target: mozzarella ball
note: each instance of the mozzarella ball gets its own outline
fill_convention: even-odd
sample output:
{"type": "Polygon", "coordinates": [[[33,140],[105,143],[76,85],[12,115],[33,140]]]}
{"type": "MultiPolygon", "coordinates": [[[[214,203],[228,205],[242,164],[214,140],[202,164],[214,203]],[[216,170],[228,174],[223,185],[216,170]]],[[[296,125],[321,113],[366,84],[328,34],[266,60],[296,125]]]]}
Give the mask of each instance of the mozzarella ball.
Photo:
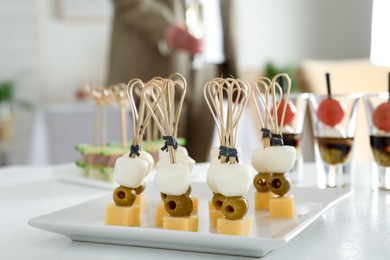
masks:
{"type": "Polygon", "coordinates": [[[219,191],[216,186],[215,181],[215,177],[216,173],[219,169],[218,165],[222,163],[217,162],[213,163],[211,163],[207,173],[207,183],[210,189],[211,190],[215,193],[219,193],[219,191]]]}
{"type": "MultiPolygon", "coordinates": [[[[176,164],[179,164],[187,166],[189,169],[191,171],[195,164],[195,161],[187,155],[184,155],[186,154],[180,152],[176,152],[175,154],[176,160],[176,164]]],[[[169,153],[167,152],[162,152],[164,153],[160,153],[160,161],[159,159],[158,167],[166,165],[171,164],[170,162],[169,153]]]]}
{"type": "Polygon", "coordinates": [[[220,164],[216,167],[214,179],[215,185],[218,191],[223,195],[227,197],[240,196],[245,196],[249,189],[252,182],[251,174],[251,170],[249,166],[245,164],[241,163],[235,164],[223,163],[225,164],[220,164]]]}
{"type": "Polygon", "coordinates": [[[184,165],[178,164],[168,164],[162,166],[158,168],[156,173],[155,180],[157,186],[160,192],[164,193],[168,195],[178,196],[184,194],[188,190],[190,183],[190,172],[188,167],[184,165]]]}
{"type": "Polygon", "coordinates": [[[264,156],[264,148],[262,147],[260,147],[258,148],[252,152],[251,160],[252,164],[252,165],[256,170],[256,171],[260,173],[264,173],[267,172],[267,168],[265,167],[264,156]]]}
{"type": "Polygon", "coordinates": [[[294,165],[296,157],[296,149],[292,146],[272,146],[264,149],[264,165],[268,171],[268,172],[273,173],[285,173],[291,170],[294,165]]]}
{"type": "Polygon", "coordinates": [[[115,180],[119,185],[130,188],[136,188],[141,185],[148,171],[148,163],[144,159],[128,157],[130,156],[126,155],[117,159],[115,164],[114,171],[115,180]]]}
{"type": "Polygon", "coordinates": [[[154,160],[152,156],[152,155],[145,151],[141,150],[140,153],[140,154],[139,158],[145,160],[148,164],[148,170],[147,174],[153,169],[154,165],[154,160]]]}

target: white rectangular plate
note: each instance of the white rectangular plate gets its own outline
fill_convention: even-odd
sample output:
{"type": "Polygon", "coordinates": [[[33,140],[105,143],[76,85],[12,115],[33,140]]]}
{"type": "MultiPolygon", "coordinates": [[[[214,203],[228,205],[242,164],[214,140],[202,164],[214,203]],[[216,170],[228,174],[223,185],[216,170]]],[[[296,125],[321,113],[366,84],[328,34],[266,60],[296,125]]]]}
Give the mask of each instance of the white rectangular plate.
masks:
{"type": "Polygon", "coordinates": [[[272,250],[281,247],[297,235],[330,208],[349,195],[351,191],[347,189],[340,189],[292,188],[291,192],[295,197],[295,202],[297,215],[296,219],[268,219],[268,211],[254,211],[252,206],[254,193],[252,188],[247,197],[251,208],[246,216],[253,219],[252,233],[251,237],[242,237],[216,234],[216,228],[209,228],[208,203],[212,194],[205,183],[196,182],[192,184],[193,191],[191,196],[199,198],[199,232],[188,232],[164,230],[154,226],[155,208],[157,204],[161,202],[160,194],[155,186],[154,182],[147,182],[145,191],[147,195],[148,206],[147,211],[142,215],[142,227],[130,227],[110,226],[104,225],[105,207],[108,203],[112,203],[112,195],[107,195],[97,199],[52,213],[29,220],[30,225],[41,229],[65,235],[75,241],[82,241],[133,246],[137,246],[213,253],[246,256],[257,257],[263,256],[272,250]]]}
{"type": "Polygon", "coordinates": [[[52,176],[58,180],[65,182],[79,185],[93,187],[108,190],[112,190],[118,186],[116,183],[88,178],[88,177],[83,175],[81,167],[77,167],[75,163],[68,163],[66,164],[58,165],[53,167],[52,172],[52,176]]]}

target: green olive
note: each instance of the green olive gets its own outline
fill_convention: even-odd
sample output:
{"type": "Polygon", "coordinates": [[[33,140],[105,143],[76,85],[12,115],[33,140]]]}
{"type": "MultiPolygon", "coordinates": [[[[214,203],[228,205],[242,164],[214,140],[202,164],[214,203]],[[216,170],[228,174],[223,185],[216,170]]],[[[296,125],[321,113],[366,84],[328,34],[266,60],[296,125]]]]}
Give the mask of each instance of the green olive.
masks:
{"type": "Polygon", "coordinates": [[[162,201],[166,201],[165,200],[167,196],[165,193],[160,193],[160,198],[161,196],[162,201]]]}
{"type": "Polygon", "coordinates": [[[185,193],[185,194],[190,195],[192,191],[192,188],[190,184],[186,192],[185,193]]]}
{"type": "Polygon", "coordinates": [[[116,188],[113,193],[113,199],[116,205],[121,206],[132,206],[134,203],[136,198],[136,194],[134,190],[130,188],[122,186],[120,186],[116,188]]]}
{"type": "Polygon", "coordinates": [[[221,210],[226,219],[232,220],[236,220],[241,219],[245,216],[249,208],[249,206],[247,200],[243,197],[227,197],[225,201],[223,203],[222,208],[221,210]]]}
{"type": "Polygon", "coordinates": [[[225,196],[219,193],[214,193],[212,200],[213,206],[216,208],[214,209],[220,210],[223,203],[223,202],[226,198],[225,196]]]}
{"type": "Polygon", "coordinates": [[[164,203],[165,210],[172,216],[177,217],[189,216],[193,210],[193,203],[191,199],[187,194],[182,194],[184,195],[176,196],[168,195],[165,200],[164,203]]]}
{"type": "Polygon", "coordinates": [[[137,195],[139,195],[145,190],[145,186],[146,185],[142,184],[136,188],[135,191],[137,195]]]}
{"type": "Polygon", "coordinates": [[[290,189],[290,183],[289,179],[284,176],[284,174],[272,174],[268,181],[271,192],[272,192],[277,195],[282,196],[286,194],[290,189]]]}
{"type": "Polygon", "coordinates": [[[253,184],[254,186],[258,192],[265,192],[269,191],[269,189],[267,181],[269,179],[270,175],[270,173],[259,173],[254,177],[253,184]]]}

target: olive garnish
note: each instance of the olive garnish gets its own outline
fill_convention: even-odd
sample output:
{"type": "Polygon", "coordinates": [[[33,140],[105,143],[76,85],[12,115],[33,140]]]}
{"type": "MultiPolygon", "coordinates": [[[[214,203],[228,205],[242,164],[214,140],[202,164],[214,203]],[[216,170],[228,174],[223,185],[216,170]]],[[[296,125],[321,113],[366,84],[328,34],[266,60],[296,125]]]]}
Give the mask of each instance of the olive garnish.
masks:
{"type": "Polygon", "coordinates": [[[214,209],[220,210],[222,206],[223,202],[226,198],[225,196],[219,193],[214,193],[212,200],[213,206],[216,208],[214,209]]]}
{"type": "Polygon", "coordinates": [[[284,176],[284,174],[272,174],[270,178],[268,180],[270,190],[275,194],[279,195],[280,196],[284,196],[290,189],[290,183],[289,179],[284,176]]]}
{"type": "Polygon", "coordinates": [[[113,193],[113,199],[116,205],[121,206],[132,206],[134,203],[136,198],[136,194],[134,190],[130,188],[122,186],[120,186],[116,188],[113,193]]]}
{"type": "Polygon", "coordinates": [[[243,197],[227,197],[225,201],[223,203],[221,210],[226,219],[232,220],[236,220],[241,219],[245,216],[248,210],[249,206],[247,200],[243,197]]]}
{"type": "Polygon", "coordinates": [[[269,191],[268,183],[267,182],[270,176],[270,174],[268,173],[258,173],[254,178],[253,182],[254,186],[258,192],[265,192],[269,191]]]}
{"type": "Polygon", "coordinates": [[[164,203],[165,210],[172,216],[177,217],[189,216],[192,213],[193,209],[193,203],[191,199],[187,194],[182,194],[184,195],[176,196],[168,195],[165,200],[164,203]]]}

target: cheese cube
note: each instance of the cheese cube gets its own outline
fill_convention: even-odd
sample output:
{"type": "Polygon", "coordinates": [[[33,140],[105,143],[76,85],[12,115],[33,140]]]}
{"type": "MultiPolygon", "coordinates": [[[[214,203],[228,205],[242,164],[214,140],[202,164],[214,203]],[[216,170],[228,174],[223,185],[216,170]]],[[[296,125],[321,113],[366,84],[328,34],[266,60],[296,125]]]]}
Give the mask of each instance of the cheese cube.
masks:
{"type": "Polygon", "coordinates": [[[185,217],[177,217],[167,216],[163,218],[163,229],[184,231],[197,232],[198,230],[198,216],[192,215],[191,216],[185,217]]]}
{"type": "Polygon", "coordinates": [[[155,226],[158,227],[163,227],[163,219],[165,216],[169,216],[168,211],[167,213],[164,207],[164,202],[160,202],[162,203],[158,203],[156,207],[155,222],[155,226]]]}
{"type": "Polygon", "coordinates": [[[209,222],[211,227],[216,227],[217,225],[217,219],[224,217],[224,216],[220,210],[215,209],[215,208],[211,200],[210,200],[208,204],[209,210],[209,222]]]}
{"type": "Polygon", "coordinates": [[[138,194],[134,203],[134,205],[136,205],[140,206],[141,213],[145,212],[146,211],[147,203],[147,195],[145,194],[140,194],[139,196],[138,194]]]}
{"type": "Polygon", "coordinates": [[[192,214],[197,214],[198,212],[199,199],[197,198],[191,198],[191,199],[193,203],[193,209],[192,214]]]}
{"type": "Polygon", "coordinates": [[[270,215],[268,216],[271,218],[295,218],[295,217],[294,196],[290,195],[291,196],[274,197],[270,199],[269,206],[270,215]]]}
{"type": "Polygon", "coordinates": [[[140,226],[141,222],[141,216],[140,207],[135,205],[130,207],[126,207],[118,206],[113,203],[106,205],[105,225],[126,226],[140,226]]]}
{"type": "Polygon", "coordinates": [[[217,220],[223,217],[224,217],[224,216],[221,210],[211,209],[213,210],[209,210],[209,222],[211,227],[216,227],[217,225],[217,220]]]}
{"type": "Polygon", "coordinates": [[[255,210],[268,210],[269,208],[269,203],[270,199],[275,195],[270,191],[266,192],[255,192],[254,197],[254,206],[255,210]]]}
{"type": "Polygon", "coordinates": [[[245,218],[238,220],[229,220],[224,217],[223,218],[219,218],[217,221],[217,232],[220,234],[230,235],[243,236],[249,236],[251,235],[252,223],[252,219],[250,218],[245,218]]]}

